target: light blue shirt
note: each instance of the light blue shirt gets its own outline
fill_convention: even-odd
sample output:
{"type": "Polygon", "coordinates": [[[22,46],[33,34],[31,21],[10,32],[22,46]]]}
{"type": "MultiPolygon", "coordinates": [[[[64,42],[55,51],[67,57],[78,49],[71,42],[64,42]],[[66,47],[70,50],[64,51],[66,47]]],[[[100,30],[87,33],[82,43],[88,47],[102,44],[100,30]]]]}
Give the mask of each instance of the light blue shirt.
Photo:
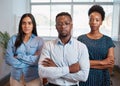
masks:
{"type": "Polygon", "coordinates": [[[11,70],[11,76],[15,79],[19,81],[22,74],[23,76],[24,74],[25,81],[27,82],[39,77],[38,72],[38,62],[40,55],[34,55],[36,51],[37,51],[41,52],[43,45],[44,44],[43,39],[32,34],[32,36],[30,38],[27,43],[22,43],[20,47],[19,46],[16,52],[15,51],[15,45],[14,47],[15,41],[17,36],[16,35],[12,36],[8,43],[8,45],[6,51],[5,59],[6,63],[10,65],[12,69],[11,70]],[[14,54],[17,54],[17,58],[14,58],[14,54]]]}
{"type": "Polygon", "coordinates": [[[58,39],[51,41],[46,42],[44,46],[40,57],[39,64],[39,75],[44,78],[48,78],[48,82],[51,83],[64,86],[73,85],[77,84],[80,81],[86,81],[88,77],[90,65],[89,60],[89,56],[88,51],[86,45],[80,42],[73,38],[71,38],[71,39],[68,43],[64,45],[61,41],[62,40],[58,39]],[[45,67],[41,64],[42,62],[45,58],[51,58],[57,66],[58,67],[45,67]],[[69,66],[77,62],[78,62],[79,62],[80,66],[80,68],[79,72],[75,73],[70,73],[69,70],[69,66]]]}

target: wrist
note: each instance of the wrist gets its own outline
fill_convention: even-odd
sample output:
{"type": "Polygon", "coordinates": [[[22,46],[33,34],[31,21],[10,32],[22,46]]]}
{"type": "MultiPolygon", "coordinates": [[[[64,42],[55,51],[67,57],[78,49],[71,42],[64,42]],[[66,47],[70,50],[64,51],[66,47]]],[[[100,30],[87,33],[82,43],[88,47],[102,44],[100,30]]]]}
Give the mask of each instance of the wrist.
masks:
{"type": "Polygon", "coordinates": [[[102,66],[104,65],[103,61],[99,61],[98,63],[102,66]]]}

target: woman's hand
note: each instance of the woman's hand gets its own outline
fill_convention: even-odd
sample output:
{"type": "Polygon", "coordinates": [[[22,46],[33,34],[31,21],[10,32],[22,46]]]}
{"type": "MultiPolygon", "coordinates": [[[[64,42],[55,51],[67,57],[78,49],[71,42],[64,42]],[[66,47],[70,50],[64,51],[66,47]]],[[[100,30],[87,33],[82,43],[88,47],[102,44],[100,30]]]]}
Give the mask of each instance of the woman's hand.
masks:
{"type": "Polygon", "coordinates": [[[114,65],[114,58],[113,58],[109,56],[110,57],[108,57],[105,59],[101,61],[101,65],[104,65],[102,66],[107,65],[112,65],[110,66],[114,65]]]}

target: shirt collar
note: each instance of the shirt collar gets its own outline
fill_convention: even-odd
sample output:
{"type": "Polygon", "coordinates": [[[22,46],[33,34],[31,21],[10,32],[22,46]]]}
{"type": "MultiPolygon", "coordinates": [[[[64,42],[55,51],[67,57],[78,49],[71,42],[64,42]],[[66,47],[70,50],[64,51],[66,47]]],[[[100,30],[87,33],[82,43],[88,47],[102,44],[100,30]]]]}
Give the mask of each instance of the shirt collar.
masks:
{"type": "Polygon", "coordinates": [[[32,34],[30,38],[32,38],[36,37],[36,35],[32,34]]]}
{"type": "MultiPolygon", "coordinates": [[[[58,38],[56,40],[56,44],[62,44],[63,45],[62,41],[58,38]]],[[[67,44],[71,44],[73,40],[72,36],[67,44]]]]}

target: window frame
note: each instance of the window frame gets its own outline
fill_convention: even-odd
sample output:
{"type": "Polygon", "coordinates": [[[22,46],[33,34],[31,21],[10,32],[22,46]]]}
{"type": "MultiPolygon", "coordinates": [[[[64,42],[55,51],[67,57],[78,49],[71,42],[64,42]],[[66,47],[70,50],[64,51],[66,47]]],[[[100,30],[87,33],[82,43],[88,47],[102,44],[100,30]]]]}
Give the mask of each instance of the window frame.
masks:
{"type": "MultiPolygon", "coordinates": [[[[96,0],[93,1],[93,2],[73,2],[74,0],[71,1],[71,2],[51,2],[52,0],[50,0],[50,2],[33,2],[31,3],[31,1],[30,1],[30,12],[31,12],[31,8],[32,8],[32,6],[35,6],[35,5],[49,5],[50,6],[50,12],[51,12],[51,7],[52,5],[70,5],[71,6],[71,11],[70,12],[71,12],[71,16],[73,17],[73,12],[74,10],[73,10],[73,7],[74,5],[93,5],[93,4],[98,4],[98,5],[112,5],[113,6],[113,2],[96,2],[96,0]]],[[[48,36],[43,36],[43,37],[53,37],[53,38],[57,36],[51,36],[51,35],[48,35],[48,36]]],[[[51,17],[51,13],[50,13],[50,17],[51,17]]],[[[51,26],[50,26],[50,30],[51,30],[51,26]]],[[[111,26],[111,29],[112,29],[112,26],[111,26]]],[[[113,33],[111,32],[111,34],[113,33]]],[[[51,21],[50,22],[51,23],[51,21]]],[[[50,25],[52,25],[50,24],[50,25]]],[[[112,30],[111,30],[112,31],[112,30]]]]}

